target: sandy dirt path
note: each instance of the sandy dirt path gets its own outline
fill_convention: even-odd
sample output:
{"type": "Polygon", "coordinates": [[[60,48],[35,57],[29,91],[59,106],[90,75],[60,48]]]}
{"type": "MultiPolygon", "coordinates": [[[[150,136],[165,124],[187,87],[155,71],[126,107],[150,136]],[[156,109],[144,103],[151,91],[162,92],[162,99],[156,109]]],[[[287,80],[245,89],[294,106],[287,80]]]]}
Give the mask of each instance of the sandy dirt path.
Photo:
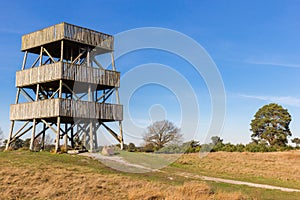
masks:
{"type": "MultiPolygon", "coordinates": [[[[275,186],[264,184],[260,184],[242,181],[233,180],[214,177],[203,176],[191,173],[183,172],[185,173],[176,173],[172,175],[182,176],[186,178],[200,179],[201,180],[219,182],[237,185],[244,185],[252,187],[261,188],[265,189],[280,190],[286,192],[300,192],[300,190],[298,189],[287,188],[283,187],[275,186]]],[[[96,159],[103,162],[104,161],[109,160],[129,167],[143,169],[149,171],[154,171],[153,169],[147,168],[144,166],[136,164],[133,164],[128,162],[121,157],[119,156],[104,156],[99,153],[81,153],[83,154],[78,154],[80,155],[90,157],[94,159],[96,159]]],[[[156,171],[164,173],[168,173],[162,170],[154,170],[156,171]]],[[[168,174],[171,175],[173,174],[168,174]]]]}
{"type": "Polygon", "coordinates": [[[228,179],[218,178],[214,177],[202,176],[190,173],[179,173],[181,174],[176,174],[182,176],[183,176],[187,178],[194,178],[209,181],[219,182],[232,184],[239,185],[244,185],[252,187],[262,188],[267,189],[280,190],[286,192],[300,192],[300,190],[298,189],[287,188],[283,187],[268,185],[264,184],[260,184],[248,182],[234,180],[228,179]]]}

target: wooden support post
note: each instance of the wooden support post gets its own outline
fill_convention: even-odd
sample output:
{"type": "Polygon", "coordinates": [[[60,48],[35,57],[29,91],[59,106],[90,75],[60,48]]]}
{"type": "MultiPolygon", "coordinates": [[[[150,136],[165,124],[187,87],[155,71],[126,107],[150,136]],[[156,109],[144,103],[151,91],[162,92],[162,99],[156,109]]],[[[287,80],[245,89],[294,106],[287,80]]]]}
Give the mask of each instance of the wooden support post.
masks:
{"type": "MultiPolygon", "coordinates": [[[[35,133],[36,129],[36,119],[33,119],[33,128],[31,138],[30,144],[30,148],[29,148],[32,152],[34,149],[35,133]]],[[[36,90],[36,94],[35,101],[38,101],[39,97],[39,84],[37,84],[36,90]]]]}
{"type": "Polygon", "coordinates": [[[70,60],[71,64],[73,61],[73,48],[71,48],[71,53],[70,60]]]}
{"type": "Polygon", "coordinates": [[[68,150],[68,137],[67,130],[68,126],[67,128],[68,124],[66,122],[65,124],[65,129],[64,142],[65,151],[67,152],[68,150]]]}
{"type": "Polygon", "coordinates": [[[94,147],[94,142],[93,141],[94,137],[93,128],[93,124],[92,120],[90,120],[89,131],[89,135],[90,141],[89,139],[90,145],[90,152],[94,152],[95,148],[94,147]]]}
{"type": "Polygon", "coordinates": [[[5,150],[8,150],[9,148],[12,137],[14,125],[15,121],[11,121],[10,126],[10,130],[9,137],[8,137],[5,150]]]}
{"type": "Polygon", "coordinates": [[[74,141],[74,129],[73,124],[71,124],[72,128],[71,129],[71,146],[73,150],[75,146],[74,141]]]}
{"type": "MultiPolygon", "coordinates": [[[[92,119],[90,119],[89,128],[89,140],[90,152],[93,152],[94,151],[93,134],[93,123],[92,119]]],[[[88,101],[92,101],[92,96],[91,85],[89,85],[88,90],[88,101]]],[[[89,63],[89,50],[88,52],[87,63],[89,63]]]]}
{"type": "Polygon", "coordinates": [[[55,153],[59,152],[60,150],[60,117],[57,117],[57,129],[56,134],[55,149],[55,153]]]}
{"type": "Polygon", "coordinates": [[[28,51],[25,51],[24,58],[23,56],[22,70],[24,70],[26,65],[27,57],[28,51]]]}
{"type": "Polygon", "coordinates": [[[87,142],[86,137],[86,130],[83,130],[83,134],[82,138],[83,136],[82,142],[85,147],[86,147],[87,144],[85,143],[87,143],[86,140],[87,142]]]}
{"type": "Polygon", "coordinates": [[[39,90],[40,86],[38,83],[36,89],[36,94],[35,101],[38,101],[39,99],[39,92],[40,88],[39,90]]]}
{"type": "Polygon", "coordinates": [[[62,39],[61,44],[61,51],[60,60],[62,63],[63,59],[64,45],[64,41],[62,39]]]}
{"type": "Polygon", "coordinates": [[[36,119],[33,119],[33,128],[31,138],[30,145],[30,149],[29,147],[30,151],[31,151],[35,150],[34,149],[35,133],[36,129],[36,119]]]}
{"type": "MultiPolygon", "coordinates": [[[[57,118],[57,126],[56,137],[55,152],[56,154],[59,150],[60,152],[60,133],[61,123],[61,119],[59,115],[57,118]]],[[[58,98],[62,98],[62,80],[60,80],[59,85],[59,91],[58,98]]],[[[62,44],[63,46],[63,43],[62,44]]]]}
{"type": "MultiPolygon", "coordinates": [[[[52,61],[54,64],[56,62],[49,52],[45,49],[47,48],[43,48],[43,51],[46,52],[46,53],[48,56],[52,61]]],[[[47,62],[47,61],[46,60],[46,62],[47,62]]]]}
{"type": "Polygon", "coordinates": [[[90,63],[90,49],[88,47],[87,52],[87,58],[86,56],[87,60],[87,65],[88,67],[91,66],[90,63]]]}
{"type": "Polygon", "coordinates": [[[42,135],[42,139],[41,143],[42,141],[41,150],[43,150],[45,149],[45,136],[46,130],[46,126],[47,125],[43,124],[43,130],[42,135]]]}
{"type": "Polygon", "coordinates": [[[41,46],[40,52],[39,65],[40,66],[42,66],[43,54],[43,46],[41,46]]]}

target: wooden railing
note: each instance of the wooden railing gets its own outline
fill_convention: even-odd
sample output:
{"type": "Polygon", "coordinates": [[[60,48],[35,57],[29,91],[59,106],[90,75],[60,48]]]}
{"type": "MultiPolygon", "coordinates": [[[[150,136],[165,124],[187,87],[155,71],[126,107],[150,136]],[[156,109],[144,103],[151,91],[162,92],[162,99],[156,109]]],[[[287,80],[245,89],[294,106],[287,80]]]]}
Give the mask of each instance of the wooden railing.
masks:
{"type": "Polygon", "coordinates": [[[16,76],[16,87],[23,87],[33,85],[39,83],[44,83],[53,81],[58,80],[70,80],[82,83],[87,83],[113,87],[120,87],[120,73],[115,71],[108,70],[104,70],[97,68],[90,67],[83,65],[79,65],[68,63],[62,62],[54,63],[37,67],[19,71],[17,71],[16,76]]]}
{"type": "Polygon", "coordinates": [[[78,42],[96,47],[97,46],[109,50],[113,50],[113,43],[114,41],[113,36],[103,33],[88,29],[74,25],[66,23],[61,23],[56,25],[48,27],[38,31],[27,34],[22,36],[22,51],[23,51],[49,43],[59,40],[66,39],[71,41],[78,42]]]}
{"type": "Polygon", "coordinates": [[[11,105],[10,110],[10,120],[27,120],[43,118],[63,117],[81,119],[99,119],[105,121],[119,121],[123,120],[123,106],[118,104],[112,104],[83,101],[79,101],[68,99],[48,99],[46,100],[16,104],[11,105]]]}

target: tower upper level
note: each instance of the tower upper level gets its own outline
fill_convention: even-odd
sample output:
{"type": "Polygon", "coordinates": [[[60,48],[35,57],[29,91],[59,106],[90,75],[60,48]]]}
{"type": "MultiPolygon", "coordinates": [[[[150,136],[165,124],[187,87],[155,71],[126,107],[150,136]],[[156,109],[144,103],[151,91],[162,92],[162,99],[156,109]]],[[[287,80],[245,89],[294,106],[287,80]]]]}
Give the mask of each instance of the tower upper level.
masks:
{"type": "Polygon", "coordinates": [[[36,54],[40,54],[40,46],[43,46],[48,49],[52,49],[51,55],[54,57],[59,58],[61,54],[60,49],[60,41],[64,39],[64,59],[69,60],[71,55],[76,56],[76,50],[83,48],[88,48],[92,49],[97,47],[97,54],[107,53],[113,51],[114,41],[113,36],[103,33],[89,29],[63,22],[28,34],[22,36],[22,46],[21,50],[36,54]],[[68,52],[73,50],[75,52],[68,52]]]}

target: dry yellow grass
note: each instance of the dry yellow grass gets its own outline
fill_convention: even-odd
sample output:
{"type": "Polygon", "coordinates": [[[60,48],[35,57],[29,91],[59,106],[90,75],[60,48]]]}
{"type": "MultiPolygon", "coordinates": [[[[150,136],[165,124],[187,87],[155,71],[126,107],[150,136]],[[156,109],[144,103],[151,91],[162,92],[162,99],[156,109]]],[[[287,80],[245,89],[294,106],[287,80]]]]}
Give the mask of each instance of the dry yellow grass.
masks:
{"type": "MultiPolygon", "coordinates": [[[[212,192],[211,188],[203,182],[195,181],[192,182],[188,181],[181,185],[175,185],[164,182],[156,181],[149,181],[144,179],[138,180],[137,177],[133,177],[122,175],[117,172],[101,173],[86,167],[94,163],[89,159],[74,159],[69,161],[68,155],[63,155],[65,158],[61,160],[54,160],[59,157],[53,156],[49,156],[45,159],[42,155],[31,156],[24,159],[23,155],[19,155],[23,157],[17,157],[9,158],[13,153],[0,155],[0,199],[93,199],[178,199],[218,199],[223,200],[227,199],[233,200],[244,199],[240,193],[234,193],[212,192]]],[[[97,164],[97,168],[102,166],[97,164]]]]}
{"type": "Polygon", "coordinates": [[[210,200],[208,199],[215,200],[238,200],[247,199],[240,193],[228,193],[220,192],[213,194],[210,187],[204,183],[202,183],[191,181],[192,182],[187,182],[182,185],[184,186],[169,186],[157,184],[148,184],[143,187],[143,189],[137,188],[133,188],[129,190],[128,198],[133,200],[136,199],[155,199],[176,200],[183,200],[181,199],[190,200],[210,200]]]}
{"type": "Polygon", "coordinates": [[[259,153],[253,153],[245,152],[241,153],[237,152],[230,153],[226,152],[221,152],[211,153],[207,156],[200,159],[198,154],[190,154],[182,156],[177,162],[193,169],[210,172],[213,174],[223,174],[234,177],[261,177],[286,181],[300,182],[300,151],[290,151],[288,152],[281,152],[259,153]]]}

